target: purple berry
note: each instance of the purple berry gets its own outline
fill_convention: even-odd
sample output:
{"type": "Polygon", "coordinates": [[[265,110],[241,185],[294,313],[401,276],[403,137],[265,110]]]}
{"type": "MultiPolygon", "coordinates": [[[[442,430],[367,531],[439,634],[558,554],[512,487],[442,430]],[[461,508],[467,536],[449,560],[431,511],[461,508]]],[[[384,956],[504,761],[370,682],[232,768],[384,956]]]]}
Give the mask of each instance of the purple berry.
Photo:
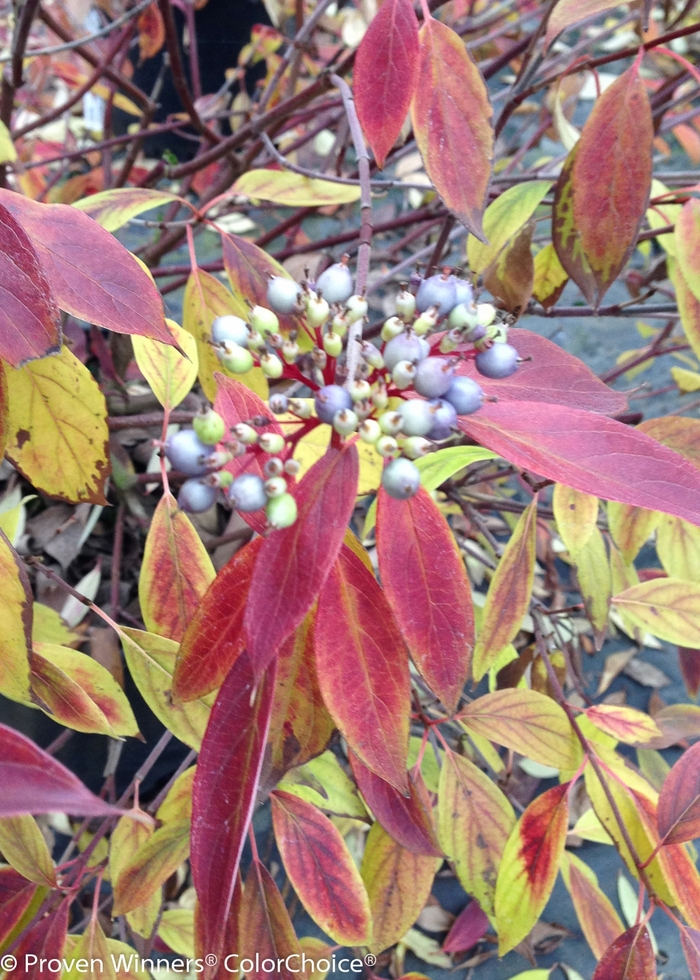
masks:
{"type": "Polygon", "coordinates": [[[444,400],[450,403],[454,408],[458,415],[468,415],[477,411],[482,405],[484,394],[480,386],[473,379],[463,376],[459,376],[454,378],[450,387],[444,396],[444,400]]]}
{"type": "Polygon", "coordinates": [[[416,371],[413,383],[415,391],[427,398],[438,398],[445,394],[452,382],[454,375],[454,367],[449,360],[438,357],[428,357],[419,364],[416,371]]]}
{"type": "Polygon", "coordinates": [[[352,406],[352,399],[350,393],[339,385],[331,384],[323,387],[316,393],[315,400],[315,406],[318,417],[324,422],[328,424],[333,424],[334,417],[336,413],[344,409],[350,409],[352,406]]]}
{"type": "Polygon", "coordinates": [[[330,266],[319,277],[316,283],[316,292],[320,295],[330,304],[344,304],[353,293],[353,278],[347,266],[341,262],[330,266]]]}
{"type": "Polygon", "coordinates": [[[457,301],[455,284],[453,277],[440,274],[429,277],[422,281],[416,297],[416,304],[419,312],[424,312],[431,307],[437,306],[440,317],[447,316],[457,301]]]}
{"type": "Polygon", "coordinates": [[[216,317],[212,323],[211,330],[211,335],[213,343],[222,344],[227,341],[242,347],[247,347],[249,334],[245,321],[237,316],[229,314],[216,317]]]}
{"type": "Polygon", "coordinates": [[[205,461],[211,452],[211,448],[200,441],[193,429],[183,429],[169,437],[164,448],[165,454],[174,469],[188,476],[200,476],[207,472],[208,468],[205,461]]]}
{"type": "Polygon", "coordinates": [[[391,372],[399,361],[407,360],[414,362],[422,361],[429,354],[429,344],[423,338],[413,333],[404,332],[393,338],[387,342],[383,352],[384,364],[387,370],[391,372]]]}
{"type": "Polygon", "coordinates": [[[243,473],[233,481],[228,491],[229,499],[235,509],[244,512],[252,512],[265,507],[268,499],[264,487],[264,482],[258,475],[250,473],[243,473]]]}
{"type": "Polygon", "coordinates": [[[382,484],[388,495],[396,499],[406,500],[412,497],[417,493],[420,486],[420,472],[412,462],[404,457],[399,457],[388,464],[382,472],[382,484]]]}
{"type": "Polygon", "coordinates": [[[188,479],[182,486],[178,495],[178,506],[183,511],[193,513],[200,513],[210,509],[215,502],[217,494],[216,487],[204,483],[197,479],[188,479]]]}
{"type": "Polygon", "coordinates": [[[268,305],[278,314],[285,315],[291,314],[300,310],[302,291],[300,286],[293,280],[283,276],[270,278],[268,283],[267,294],[268,305]]]}
{"type": "Polygon", "coordinates": [[[508,343],[495,343],[489,348],[477,354],[475,364],[478,371],[486,377],[497,380],[506,378],[513,374],[518,368],[518,351],[508,343]]]}
{"type": "Polygon", "coordinates": [[[433,440],[438,441],[448,438],[452,433],[457,423],[457,414],[454,407],[449,402],[444,399],[439,399],[429,402],[433,410],[433,425],[428,434],[428,438],[433,440]]]}

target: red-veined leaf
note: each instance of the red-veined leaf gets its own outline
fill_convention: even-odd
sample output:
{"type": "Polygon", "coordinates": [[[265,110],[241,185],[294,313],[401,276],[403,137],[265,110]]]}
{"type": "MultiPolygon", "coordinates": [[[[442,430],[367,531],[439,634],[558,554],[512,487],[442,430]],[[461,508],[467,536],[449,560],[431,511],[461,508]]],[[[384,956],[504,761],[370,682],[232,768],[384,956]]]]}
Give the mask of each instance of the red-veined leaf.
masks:
{"type": "Polygon", "coordinates": [[[644,745],[654,739],[661,736],[661,731],[655,721],[648,715],[636,709],[620,705],[601,704],[592,706],[584,711],[586,716],[596,727],[622,742],[632,745],[644,745]]]}
{"type": "MultiPolygon", "coordinates": [[[[249,388],[237,381],[217,372],[214,376],[217,386],[217,390],[214,407],[224,420],[228,429],[241,422],[247,422],[256,416],[270,419],[268,425],[255,427],[259,434],[270,433],[283,434],[282,428],[269,410],[268,406],[249,388]]],[[[231,460],[224,468],[231,472],[235,478],[242,472],[250,472],[264,478],[262,466],[264,462],[249,453],[231,460]]],[[[263,512],[241,512],[241,517],[259,534],[265,529],[267,523],[263,512]]],[[[279,455],[284,459],[286,455],[286,450],[279,455]]]]}
{"type": "Polygon", "coordinates": [[[0,869],[0,947],[18,924],[29,907],[38,887],[12,869],[7,867],[0,869]]]}
{"type": "Polygon", "coordinates": [[[481,626],[474,651],[473,674],[475,681],[480,680],[504,648],[514,639],[521,627],[523,618],[529,607],[533,586],[536,554],[537,496],[521,515],[500,559],[488,591],[482,617],[481,626]]]}
{"type": "Polygon", "coordinates": [[[603,416],[563,406],[557,408],[530,402],[486,403],[477,414],[459,419],[460,428],[473,439],[522,468],[596,496],[672,514],[700,525],[700,479],[694,466],[646,434],[603,416]]]}
{"type": "Polygon", "coordinates": [[[664,416],[656,418],[648,419],[640,423],[636,430],[643,432],[687,459],[696,469],[700,469],[700,419],[675,416],[664,416]]]}
{"type": "Polygon", "coordinates": [[[277,791],[271,795],[273,823],[276,841],[288,876],[303,906],[315,922],[337,943],[353,946],[367,944],[371,933],[371,921],[369,903],[366,890],[353,859],[340,833],[328,817],[311,804],[289,793],[277,791]]]}
{"type": "Polygon", "coordinates": [[[579,924],[589,945],[598,960],[624,930],[624,926],[610,900],[600,888],[594,872],[580,859],[568,851],[563,851],[561,868],[563,879],[571,897],[579,924]]]}
{"type": "Polygon", "coordinates": [[[241,959],[249,959],[256,965],[245,973],[248,980],[266,980],[270,973],[256,966],[267,959],[279,964],[274,974],[282,980],[294,980],[297,974],[287,966],[287,959],[295,956],[300,963],[301,949],[283,899],[271,875],[259,860],[254,860],[249,869],[241,900],[239,919],[241,959]]]}
{"type": "Polygon", "coordinates": [[[38,974],[50,980],[59,980],[62,974],[62,965],[61,961],[66,941],[69,918],[70,900],[66,898],[58,908],[41,919],[24,937],[13,954],[18,964],[11,972],[12,980],[35,980],[38,974]],[[43,961],[43,968],[37,969],[39,961],[43,961]]]}
{"type": "Polygon", "coordinates": [[[317,677],[314,653],[314,613],[312,612],[281,646],[277,661],[277,674],[270,725],[271,771],[264,781],[274,786],[290,768],[302,765],[317,756],[326,748],[335,728],[322,697],[317,677]]]}
{"type": "Polygon", "coordinates": [[[700,273],[698,263],[700,259],[700,200],[690,197],[684,205],[677,218],[675,228],[675,236],[677,247],[677,258],[680,269],[686,284],[696,300],[700,300],[700,273]]]}
{"type": "Polygon", "coordinates": [[[396,500],[379,488],[376,533],[380,575],[386,596],[414,662],[430,688],[451,713],[455,710],[468,675],[474,639],[474,623],[470,588],[462,556],[456,546],[453,534],[432,498],[422,487],[411,500],[396,500]]]}
{"type": "Polygon", "coordinates": [[[650,579],[634,585],[612,598],[612,602],[626,614],[637,625],[668,642],[693,646],[700,645],[700,586],[680,579],[661,577],[650,579]]]}
{"type": "MultiPolygon", "coordinates": [[[[224,264],[231,288],[235,296],[255,304],[267,305],[267,290],[269,278],[279,276],[291,278],[286,270],[266,252],[251,242],[236,235],[223,233],[221,237],[224,264]]],[[[279,316],[282,332],[298,328],[297,319],[291,316],[279,316]]]]}
{"type": "Polygon", "coordinates": [[[442,946],[443,951],[450,953],[456,953],[469,950],[481,940],[489,928],[489,920],[475,899],[472,899],[456,918],[442,946]]]}
{"type": "Polygon", "coordinates": [[[493,917],[497,875],[505,847],[515,823],[513,808],[503,793],[488,776],[469,760],[450,752],[445,756],[440,774],[438,801],[438,832],[440,842],[445,852],[454,863],[457,875],[465,890],[476,899],[486,915],[493,917]]]}
{"type": "Polygon", "coordinates": [[[700,980],[700,931],[693,929],[682,924],[679,926],[680,934],[681,944],[689,971],[690,976],[690,980],[700,980]]]}
{"type": "Polygon", "coordinates": [[[384,828],[403,848],[416,854],[435,856],[440,856],[442,852],[438,843],[432,817],[432,806],[420,772],[409,772],[408,781],[409,796],[405,796],[362,764],[352,751],[348,758],[359,789],[371,811],[384,828]]]}
{"type": "Polygon", "coordinates": [[[460,717],[465,726],[488,739],[515,751],[541,764],[564,770],[575,769],[581,758],[581,751],[570,723],[563,709],[548,696],[532,690],[511,688],[483,695],[472,702],[461,712],[460,717]]]}
{"type": "Polygon", "coordinates": [[[319,683],[324,700],[332,717],[351,748],[366,766],[401,792],[408,792],[406,765],[409,732],[410,688],[407,651],[395,624],[385,595],[365,564],[344,546],[321,592],[316,620],[315,647],[319,683]]]}
{"type": "Polygon", "coordinates": [[[244,649],[243,619],[252,573],[263,539],[257,538],[239,550],[219,572],[204,595],[185,631],[177,656],[172,691],[174,701],[187,702],[207,694],[221,686],[226,675],[244,649]]]}
{"type": "Polygon", "coordinates": [[[75,202],[72,206],[86,213],[109,232],[114,232],[141,214],[178,199],[176,194],[152,188],[130,187],[108,189],[75,202]]]}
{"type": "Polygon", "coordinates": [[[0,203],[9,210],[31,240],[57,303],[61,309],[81,319],[120,333],[137,334],[172,345],[173,339],[165,323],[162,301],[154,282],[129,252],[112,235],[81,211],[64,204],[41,204],[10,191],[0,189],[0,203]]]}
{"type": "Polygon", "coordinates": [[[392,946],[402,938],[418,917],[429,897],[436,871],[441,862],[433,856],[419,855],[402,847],[386,831],[379,822],[375,822],[369,830],[362,861],[361,874],[368,894],[372,923],[372,934],[369,950],[376,954],[392,946]]]}
{"type": "Polygon", "coordinates": [[[460,36],[444,24],[431,17],[423,25],[419,33],[420,47],[418,86],[411,107],[413,130],[428,175],[446,205],[477,239],[485,241],[482,222],[486,193],[491,172],[493,133],[491,122],[492,110],[483,78],[460,36]]]}
{"type": "Polygon", "coordinates": [[[74,774],[24,736],[9,727],[0,724],[0,784],[3,790],[0,800],[0,816],[16,816],[29,813],[36,814],[55,811],[84,816],[100,816],[117,815],[123,812],[93,795],[74,774]]]}
{"type": "Polygon", "coordinates": [[[119,875],[114,883],[114,916],[122,915],[135,909],[149,901],[151,897],[180,866],[189,857],[190,845],[190,820],[181,820],[170,823],[166,823],[147,838],[119,871],[119,875]]]}
{"type": "Polygon", "coordinates": [[[530,803],[516,825],[506,845],[498,874],[495,896],[495,912],[499,943],[499,952],[501,956],[512,949],[527,936],[539,918],[550,895],[558,873],[565,844],[568,825],[568,798],[569,784],[562,784],[547,790],[530,803]]]}
{"type": "Polygon", "coordinates": [[[700,837],[700,741],[686,750],[667,775],[658,801],[657,816],[659,834],[667,844],[678,843],[700,837]]]}
{"type": "Polygon", "coordinates": [[[155,511],[146,541],[142,566],[139,577],[139,598],[142,614],[147,630],[180,642],[201,600],[216,575],[211,560],[189,517],[179,509],[173,496],[167,492],[161,498],[155,511]]]}
{"type": "Polygon", "coordinates": [[[308,471],[295,489],[298,512],[297,521],[290,527],[270,535],[264,542],[254,569],[244,619],[248,652],[258,677],[276,655],[281,645],[309,612],[323,585],[339,552],[355,502],[359,470],[357,449],[352,445],[347,444],[339,449],[329,448],[321,459],[308,471]]]}
{"type": "Polygon", "coordinates": [[[49,283],[31,241],[20,224],[16,221],[6,208],[0,205],[0,335],[0,356],[16,368],[31,359],[43,357],[59,348],[61,342],[60,313],[49,283]]]}
{"type": "Polygon", "coordinates": [[[601,958],[593,975],[593,980],[655,980],[656,976],[655,959],[650,939],[645,926],[634,925],[614,941],[601,958]]]}
{"type": "MultiPolygon", "coordinates": [[[[572,269],[567,269],[593,306],[598,306],[604,294],[623,268],[635,246],[641,223],[647,210],[652,173],[652,147],[654,131],[651,109],[645,85],[639,75],[639,62],[633,65],[598,97],[582,131],[580,140],[576,145],[571,173],[572,209],[566,218],[575,226],[580,246],[589,265],[595,286],[591,291],[589,277],[578,283],[572,269]],[[601,169],[601,158],[609,162],[601,169]]],[[[565,268],[564,256],[559,254],[565,268]]]]}
{"type": "Polygon", "coordinates": [[[198,948],[221,955],[240,858],[255,803],[269,724],[274,684],[274,669],[266,673],[256,687],[250,659],[244,654],[237,659],[222,686],[212,711],[199,756],[193,788],[193,808],[191,842],[191,862],[193,879],[200,906],[198,948]]]}
{"type": "Polygon", "coordinates": [[[354,97],[360,123],[379,167],[383,167],[387,156],[399,135],[418,83],[420,49],[418,35],[418,21],[410,0],[386,0],[372,21],[355,55],[353,78],[354,97]]]}
{"type": "Polygon", "coordinates": [[[603,383],[583,362],[546,338],[526,329],[510,328],[509,341],[524,359],[515,374],[504,380],[487,379],[477,372],[472,359],[459,361],[457,372],[473,378],[479,383],[487,396],[495,396],[500,401],[530,401],[563,405],[611,416],[627,411],[627,397],[603,383]]]}
{"type": "Polygon", "coordinates": [[[545,43],[545,50],[561,31],[581,21],[611,9],[619,5],[613,0],[559,0],[549,18],[547,24],[547,29],[545,43]]]}

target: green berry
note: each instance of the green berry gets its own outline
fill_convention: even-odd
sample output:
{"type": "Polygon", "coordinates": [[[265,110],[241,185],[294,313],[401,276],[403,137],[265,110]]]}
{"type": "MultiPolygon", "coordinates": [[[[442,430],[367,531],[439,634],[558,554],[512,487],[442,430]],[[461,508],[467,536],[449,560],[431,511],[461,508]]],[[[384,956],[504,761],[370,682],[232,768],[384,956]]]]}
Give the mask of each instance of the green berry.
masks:
{"type": "Polygon", "coordinates": [[[341,409],[335,413],[333,420],[333,427],[336,432],[343,436],[347,436],[353,433],[357,430],[359,422],[357,414],[351,409],[341,409]]]}
{"type": "Polygon", "coordinates": [[[382,381],[372,393],[371,398],[372,403],[375,408],[380,411],[386,408],[388,401],[388,395],[386,386],[382,381]]]}
{"type": "Polygon", "coordinates": [[[346,305],[345,318],[349,324],[353,323],[367,315],[368,309],[368,301],[363,297],[356,294],[349,298],[346,305]]]}
{"type": "Polygon", "coordinates": [[[329,304],[326,299],[309,290],[306,302],[306,317],[308,325],[313,329],[320,326],[326,322],[330,312],[329,304]]]}
{"type": "Polygon", "coordinates": [[[342,313],[336,313],[331,323],[331,328],[334,334],[338,335],[340,337],[344,337],[348,329],[348,321],[342,313]]]}
{"type": "Polygon", "coordinates": [[[289,458],[285,461],[284,466],[284,470],[286,474],[294,478],[297,476],[301,468],[301,464],[297,460],[289,458]]]}
{"type": "Polygon", "coordinates": [[[265,483],[264,486],[265,493],[268,498],[275,498],[281,496],[287,492],[287,484],[285,479],[281,476],[270,477],[265,483]]]}
{"type": "Polygon", "coordinates": [[[400,360],[395,366],[392,371],[392,380],[396,387],[402,390],[411,386],[414,380],[416,373],[416,366],[412,361],[404,360],[400,360]]]}
{"type": "Polygon", "coordinates": [[[460,331],[456,329],[452,329],[441,337],[439,348],[441,353],[450,353],[456,349],[461,341],[461,335],[460,331]]]}
{"type": "Polygon", "coordinates": [[[260,355],[260,366],[266,377],[274,379],[280,378],[284,370],[284,365],[282,361],[277,355],[270,353],[264,353],[260,355]]]}
{"type": "Polygon", "coordinates": [[[432,448],[431,442],[420,436],[411,436],[405,440],[402,446],[403,454],[411,460],[419,458],[427,454],[432,448]]]}
{"type": "Polygon", "coordinates": [[[404,287],[396,298],[396,309],[398,316],[406,320],[410,319],[414,315],[416,308],[416,297],[406,289],[404,287]]]}
{"type": "Polygon", "coordinates": [[[261,334],[277,333],[279,330],[279,319],[275,312],[259,305],[255,305],[251,310],[249,314],[249,321],[253,331],[257,331],[261,334]]]}
{"type": "Polygon", "coordinates": [[[405,328],[405,325],[399,317],[393,316],[386,320],[382,326],[381,335],[382,341],[387,342],[404,332],[405,328]]]}
{"type": "Polygon", "coordinates": [[[266,432],[261,435],[258,440],[260,447],[263,451],[272,455],[277,455],[284,450],[285,442],[284,436],[278,433],[270,432],[266,432]]]}
{"type": "Polygon", "coordinates": [[[299,354],[299,346],[296,342],[289,339],[284,340],[281,350],[282,357],[287,364],[293,364],[296,360],[299,354]]]}
{"type": "Polygon", "coordinates": [[[372,445],[375,444],[382,434],[379,423],[374,419],[368,418],[360,424],[358,431],[360,438],[365,442],[372,445]]]}
{"type": "Polygon", "coordinates": [[[478,323],[477,307],[473,305],[468,306],[463,303],[458,303],[451,311],[448,318],[448,324],[451,329],[461,330],[465,328],[474,328],[478,323]]]}
{"type": "Polygon", "coordinates": [[[254,365],[254,361],[253,356],[249,350],[231,342],[226,342],[223,349],[223,353],[219,353],[219,358],[224,368],[231,373],[236,374],[243,374],[251,370],[254,365]]]}
{"type": "Polygon", "coordinates": [[[336,333],[332,332],[330,333],[326,333],[323,338],[323,347],[325,352],[329,357],[336,358],[342,353],[343,345],[341,336],[336,333]]]}
{"type": "Polygon", "coordinates": [[[259,438],[259,434],[256,429],[246,423],[239,423],[233,427],[233,433],[239,441],[245,445],[253,445],[257,444],[259,438]]]}
{"type": "Polygon", "coordinates": [[[266,514],[269,525],[276,530],[286,528],[294,524],[297,518],[297,506],[295,498],[290,493],[283,493],[282,495],[269,499],[266,508],[266,514]]]}
{"type": "Polygon", "coordinates": [[[478,305],[476,309],[477,313],[477,321],[479,325],[486,327],[490,326],[494,322],[496,315],[496,309],[492,304],[486,303],[478,305]]]}
{"type": "Polygon", "coordinates": [[[390,435],[394,435],[401,431],[403,419],[399,412],[386,412],[381,415],[378,420],[379,426],[383,433],[390,435]]]}
{"type": "Polygon", "coordinates": [[[381,370],[384,366],[384,359],[380,350],[371,343],[367,341],[362,341],[361,346],[361,355],[364,361],[372,368],[376,370],[381,370]]]}
{"type": "Polygon", "coordinates": [[[223,438],[226,431],[226,426],[222,417],[210,407],[194,417],[193,421],[193,428],[201,442],[207,445],[214,445],[220,442],[223,438]]]}
{"type": "Polygon", "coordinates": [[[413,324],[413,330],[418,336],[422,336],[428,333],[436,324],[438,320],[437,307],[431,307],[417,318],[413,324]]]}
{"type": "Polygon", "coordinates": [[[393,436],[385,435],[379,438],[375,444],[375,447],[380,456],[384,458],[390,458],[396,456],[399,450],[398,444],[396,440],[393,436]]]}
{"type": "Polygon", "coordinates": [[[291,398],[288,403],[289,411],[300,419],[305,420],[311,417],[313,404],[312,400],[308,399],[299,399],[291,398]]]}
{"type": "Polygon", "coordinates": [[[356,379],[353,384],[350,390],[350,394],[353,402],[359,402],[367,400],[371,395],[371,386],[365,379],[356,379]]]}

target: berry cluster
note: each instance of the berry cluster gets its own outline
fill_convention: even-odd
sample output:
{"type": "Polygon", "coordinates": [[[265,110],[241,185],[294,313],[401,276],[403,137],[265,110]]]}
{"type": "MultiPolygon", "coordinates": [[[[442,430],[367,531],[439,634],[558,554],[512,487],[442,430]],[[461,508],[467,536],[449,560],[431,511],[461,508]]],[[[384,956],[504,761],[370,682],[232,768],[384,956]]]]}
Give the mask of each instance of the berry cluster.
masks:
{"type": "Polygon", "coordinates": [[[475,413],[485,400],[483,390],[473,379],[456,373],[460,359],[473,359],[478,372],[489,378],[506,378],[518,368],[518,352],[506,341],[507,329],[490,303],[475,304],[471,284],[447,271],[422,280],[415,294],[404,285],[396,299],[396,312],[381,327],[381,346],[360,339],[358,367],[350,380],[342,357],[351,325],[367,316],[368,300],[354,292],[346,257],[320,274],[318,281],[299,284],[287,277],[272,277],[268,283],[267,307],[255,305],[246,320],[232,315],[216,317],[211,327],[211,342],[225,368],[237,375],[259,366],[270,380],[292,379],[314,390],[314,417],[311,400],[273,393],[269,400],[270,411],[296,426],[291,436],[257,430],[270,421],[264,417],[234,426],[232,440],[226,442],[223,419],[210,409],[195,420],[194,429],[177,433],[164,448],[174,467],[192,477],[183,485],[179,500],[184,510],[205,510],[213,503],[218,488],[224,488],[233,507],[246,513],[264,508],[270,528],[290,526],[296,520],[296,503],[285,478],[295,478],[300,466],[290,455],[299,438],[320,422],[331,425],[339,438],[358,436],[386,460],[381,483],[391,496],[408,500],[420,487],[420,474],[414,462],[458,431],[457,417],[475,413]],[[234,479],[220,468],[229,460],[248,451],[267,457],[262,467],[266,479],[246,471],[234,479]],[[295,317],[299,329],[282,336],[279,316],[295,317]],[[302,330],[311,341],[311,350],[302,351],[297,340],[302,330]],[[220,442],[226,451],[211,451],[220,442]],[[442,336],[427,339],[440,328],[442,336]]]}

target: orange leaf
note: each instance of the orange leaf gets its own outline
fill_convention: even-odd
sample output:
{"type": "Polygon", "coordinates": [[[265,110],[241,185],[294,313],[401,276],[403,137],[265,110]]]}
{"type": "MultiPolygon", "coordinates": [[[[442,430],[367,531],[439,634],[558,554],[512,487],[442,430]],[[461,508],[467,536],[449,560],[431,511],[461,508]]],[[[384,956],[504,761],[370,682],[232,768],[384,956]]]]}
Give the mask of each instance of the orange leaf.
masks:
{"type": "Polygon", "coordinates": [[[163,19],[155,1],[141,13],[137,20],[138,37],[140,60],[144,61],[156,55],[162,47],[165,41],[165,29],[163,19]]]}
{"type": "Polygon", "coordinates": [[[537,496],[520,517],[514,531],[505,548],[489,587],[480,630],[474,651],[473,672],[475,681],[480,680],[505,646],[512,641],[520,629],[522,620],[528,609],[534,580],[537,510],[537,496]]]}
{"type": "Polygon", "coordinates": [[[414,662],[430,688],[451,713],[456,707],[468,675],[474,638],[474,627],[471,592],[463,560],[447,522],[426,490],[421,488],[415,497],[403,502],[390,497],[383,489],[379,490],[376,534],[380,576],[387,598],[414,662]]]}
{"type": "Polygon", "coordinates": [[[446,205],[476,238],[485,241],[482,223],[486,194],[490,177],[493,147],[492,110],[483,78],[460,36],[444,24],[430,17],[420,29],[419,82],[411,107],[413,130],[428,175],[446,205]]]}
{"type": "Polygon", "coordinates": [[[624,927],[613,905],[598,885],[595,873],[582,861],[572,853],[564,850],[561,867],[563,879],[571,897],[578,920],[585,937],[595,956],[598,960],[623,931],[624,927]]]}
{"type": "Polygon", "coordinates": [[[173,701],[187,702],[207,694],[220,687],[226,675],[244,648],[243,619],[252,573],[263,539],[257,538],[239,550],[219,572],[209,587],[186,629],[178,652],[173,681],[173,701]]]}
{"type": "Polygon", "coordinates": [[[406,768],[409,729],[410,691],[407,651],[396,626],[383,591],[361,561],[345,545],[321,592],[315,630],[316,661],[321,692],[331,715],[352,749],[366,766],[401,792],[408,792],[406,768]]]}
{"type": "Polygon", "coordinates": [[[495,902],[496,925],[499,937],[499,955],[503,955],[512,949],[528,935],[540,916],[552,891],[559,868],[565,844],[568,825],[568,798],[569,784],[562,784],[549,789],[530,803],[518,822],[505,847],[496,885],[495,902]]]}
{"type": "MultiPolygon", "coordinates": [[[[300,962],[301,948],[282,897],[272,877],[260,861],[254,860],[249,869],[241,900],[239,916],[240,959],[250,959],[255,965],[269,959],[279,965],[274,975],[282,980],[294,980],[299,975],[287,966],[287,958],[296,957],[296,963],[300,962]]],[[[268,980],[270,973],[255,967],[246,971],[247,980],[268,980]]]]}
{"type": "Polygon", "coordinates": [[[143,619],[149,631],[177,641],[181,640],[190,621],[215,574],[211,560],[200,538],[186,514],[179,510],[173,497],[168,493],[161,498],[154,514],[147,538],[139,581],[139,598],[143,619]]]}
{"type": "Polygon", "coordinates": [[[367,944],[371,933],[371,920],[368,896],[356,866],[339,832],[330,819],[311,804],[285,792],[277,791],[270,796],[275,837],[287,874],[303,906],[315,922],[337,943],[353,946],[367,944]]]}

